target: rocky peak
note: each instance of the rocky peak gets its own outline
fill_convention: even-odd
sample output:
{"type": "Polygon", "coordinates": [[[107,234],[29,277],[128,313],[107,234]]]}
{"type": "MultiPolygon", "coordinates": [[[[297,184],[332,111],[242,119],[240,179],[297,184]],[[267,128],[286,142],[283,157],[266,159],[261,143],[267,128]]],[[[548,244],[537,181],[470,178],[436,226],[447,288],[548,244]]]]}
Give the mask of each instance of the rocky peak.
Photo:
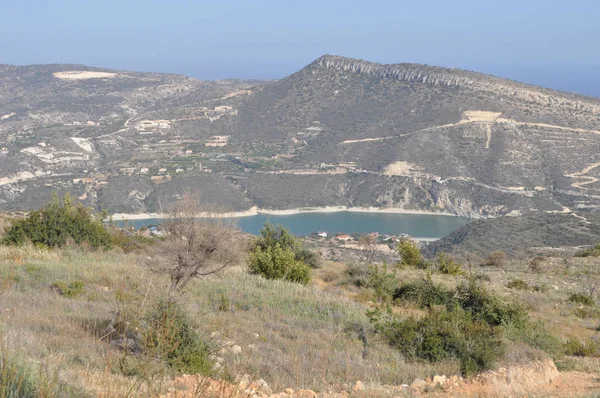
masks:
{"type": "Polygon", "coordinates": [[[382,64],[361,60],[332,55],[323,55],[310,64],[306,69],[324,69],[342,72],[349,72],[378,77],[384,79],[396,79],[401,81],[451,87],[458,87],[473,91],[482,91],[494,94],[496,96],[508,96],[513,99],[517,99],[541,104],[545,106],[563,106],[576,110],[584,110],[595,113],[600,111],[600,101],[594,98],[570,94],[518,82],[485,74],[458,69],[438,67],[421,64],[404,63],[396,64],[382,64]]]}
{"type": "Polygon", "coordinates": [[[426,83],[438,85],[453,86],[466,86],[474,84],[474,79],[469,76],[465,76],[468,72],[455,69],[442,68],[419,64],[404,63],[396,64],[382,64],[361,60],[332,55],[324,55],[313,62],[309,67],[336,70],[342,72],[350,72],[357,73],[389,79],[395,79],[404,81],[426,83]]]}

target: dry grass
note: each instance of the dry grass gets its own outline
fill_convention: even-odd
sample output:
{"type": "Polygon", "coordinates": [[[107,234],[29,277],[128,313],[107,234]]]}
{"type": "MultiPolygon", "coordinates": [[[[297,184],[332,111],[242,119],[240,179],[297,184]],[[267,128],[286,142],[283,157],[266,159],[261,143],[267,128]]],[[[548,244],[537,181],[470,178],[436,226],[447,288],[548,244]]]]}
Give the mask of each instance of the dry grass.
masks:
{"type": "MultiPolygon", "coordinates": [[[[245,372],[264,379],[276,390],[288,387],[321,390],[340,388],[360,380],[373,383],[398,384],[438,373],[457,373],[456,364],[428,365],[407,364],[396,351],[381,343],[369,340],[366,347],[359,337],[369,326],[365,313],[366,307],[350,299],[325,292],[314,286],[303,286],[281,281],[270,281],[249,274],[241,266],[221,276],[194,281],[186,288],[182,298],[193,317],[199,321],[199,332],[208,339],[211,332],[217,331],[219,337],[211,341],[217,346],[230,339],[243,348],[241,354],[234,354],[226,349],[216,355],[224,358],[222,376],[232,378],[245,372]]],[[[29,247],[0,247],[0,274],[12,287],[3,293],[0,319],[8,348],[27,362],[38,363],[60,375],[60,381],[76,389],[86,390],[93,396],[120,396],[133,389],[140,397],[155,392],[158,384],[166,385],[165,380],[154,380],[154,385],[143,384],[136,377],[126,377],[119,373],[117,365],[122,355],[101,338],[105,327],[118,311],[134,317],[140,314],[167,291],[169,280],[165,277],[160,277],[140,266],[146,258],[115,252],[89,252],[73,249],[47,251],[29,247]],[[58,280],[67,282],[84,281],[84,293],[75,299],[62,296],[51,286],[58,280]]]]}
{"type": "Polygon", "coordinates": [[[246,372],[265,379],[275,388],[309,388],[320,391],[331,388],[340,388],[345,384],[352,384],[358,380],[387,384],[398,384],[410,382],[417,376],[432,375],[437,372],[454,373],[458,370],[456,364],[430,365],[406,364],[398,353],[384,344],[373,340],[364,345],[360,338],[361,333],[368,333],[370,326],[365,315],[366,307],[346,298],[327,293],[314,286],[306,287],[281,281],[271,281],[248,275],[242,268],[230,272],[226,279],[198,281],[196,289],[190,291],[190,302],[194,303],[195,311],[209,310],[203,323],[242,346],[242,355],[227,354],[229,371],[235,374],[246,372]],[[221,312],[223,301],[229,305],[221,312]]]}
{"type": "Polygon", "coordinates": [[[0,269],[4,279],[9,278],[13,286],[2,295],[2,312],[1,319],[7,346],[31,362],[38,362],[51,369],[56,369],[63,380],[75,388],[91,391],[93,395],[104,394],[112,395],[111,390],[128,390],[134,382],[111,372],[111,361],[116,361],[120,354],[112,349],[97,336],[96,325],[112,318],[119,304],[116,297],[118,292],[132,291],[146,284],[145,271],[135,264],[134,258],[116,253],[88,253],[68,250],[46,251],[30,247],[20,248],[0,247],[0,269]],[[51,286],[58,280],[68,281],[81,280],[86,284],[82,298],[72,299],[60,296],[51,286]]]}
{"type": "MultiPolygon", "coordinates": [[[[308,388],[318,391],[348,389],[358,380],[374,385],[383,384],[397,385],[437,374],[459,374],[457,363],[428,364],[408,363],[394,350],[373,336],[365,312],[373,295],[369,290],[345,285],[345,266],[340,263],[325,263],[323,268],[316,271],[313,285],[306,286],[280,281],[267,280],[248,274],[244,267],[234,267],[222,275],[195,280],[185,288],[181,300],[200,326],[198,332],[217,347],[216,356],[223,358],[222,377],[232,379],[244,373],[266,380],[274,390],[308,388]],[[235,354],[227,346],[240,345],[241,353],[235,354]]],[[[54,384],[68,386],[76,391],[87,391],[90,396],[149,396],[168,387],[170,374],[144,382],[138,377],[124,377],[117,366],[123,354],[112,348],[103,336],[105,326],[117,315],[138,318],[167,291],[169,279],[150,272],[143,265],[147,257],[117,252],[90,252],[74,249],[47,251],[29,247],[0,247],[0,277],[4,286],[0,311],[1,330],[6,349],[27,366],[40,367],[54,384]],[[83,281],[83,294],[74,298],[63,297],[51,286],[58,280],[66,282],[83,281]]],[[[571,259],[567,267],[561,258],[544,258],[541,272],[531,272],[528,261],[510,262],[504,268],[488,267],[480,269],[490,277],[489,288],[508,298],[516,298],[530,304],[533,317],[544,320],[553,333],[564,339],[593,337],[600,322],[595,311],[589,319],[576,316],[579,306],[566,301],[571,293],[585,291],[598,276],[599,260],[594,258],[571,259]],[[506,289],[507,282],[517,278],[525,280],[529,286],[547,286],[549,290],[537,291],[506,289]]],[[[565,369],[592,372],[600,372],[600,361],[596,358],[562,358],[557,362],[565,369]]],[[[508,362],[524,362],[539,354],[514,347],[509,353],[508,362]]],[[[455,286],[462,278],[435,274],[432,279],[449,287],[455,286]]],[[[423,270],[405,269],[397,273],[399,279],[406,280],[423,276],[423,270]]],[[[397,311],[410,313],[410,307],[397,307],[397,311]]]]}

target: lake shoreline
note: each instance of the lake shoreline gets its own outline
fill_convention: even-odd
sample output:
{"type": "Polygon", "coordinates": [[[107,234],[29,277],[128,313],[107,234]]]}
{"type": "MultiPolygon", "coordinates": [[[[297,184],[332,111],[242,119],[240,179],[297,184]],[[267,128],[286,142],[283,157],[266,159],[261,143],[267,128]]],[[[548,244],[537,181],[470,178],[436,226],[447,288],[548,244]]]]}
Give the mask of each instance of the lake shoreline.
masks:
{"type": "MultiPolygon", "coordinates": [[[[255,216],[260,214],[285,216],[286,215],[292,215],[310,213],[336,213],[340,212],[361,213],[398,214],[406,214],[423,215],[459,217],[458,215],[445,212],[437,212],[396,208],[364,207],[328,206],[327,207],[299,208],[280,210],[259,209],[258,207],[252,207],[250,210],[224,213],[214,213],[206,212],[199,215],[201,217],[230,218],[237,218],[255,216]]],[[[169,215],[158,213],[136,213],[132,214],[124,213],[116,213],[111,215],[112,219],[116,221],[153,219],[165,219],[169,215]]]]}

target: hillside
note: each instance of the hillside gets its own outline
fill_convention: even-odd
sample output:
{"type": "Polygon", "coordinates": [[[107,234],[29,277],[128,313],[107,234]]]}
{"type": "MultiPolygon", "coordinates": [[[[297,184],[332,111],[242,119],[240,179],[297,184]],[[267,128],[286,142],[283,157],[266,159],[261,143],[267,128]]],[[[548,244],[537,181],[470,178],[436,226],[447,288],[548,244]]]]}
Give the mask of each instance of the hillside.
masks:
{"type": "Polygon", "coordinates": [[[529,213],[519,217],[504,217],[474,221],[460,228],[439,240],[428,244],[422,251],[430,257],[439,252],[459,254],[474,253],[484,257],[495,250],[501,250],[513,256],[523,255],[528,249],[557,247],[568,248],[597,244],[600,240],[600,226],[598,217],[594,216],[582,219],[571,214],[555,214],[529,213]]]}
{"type": "Polygon", "coordinates": [[[531,86],[474,72],[411,64],[385,65],[326,55],[291,76],[270,83],[236,81],[206,82],[175,75],[134,73],[66,65],[0,67],[0,188],[0,205],[6,210],[28,209],[46,201],[52,191],[71,191],[89,205],[115,212],[135,213],[159,210],[159,202],[170,200],[191,185],[200,189],[211,201],[226,197],[225,205],[235,211],[255,207],[275,209],[327,205],[389,207],[444,212],[474,217],[506,215],[529,211],[593,211],[599,204],[600,100],[531,86]]]}
{"type": "Polygon", "coordinates": [[[150,397],[173,398],[302,398],[385,397],[524,396],[585,397],[599,388],[600,350],[598,319],[599,250],[567,258],[562,255],[524,255],[492,263],[471,260],[461,264],[444,255],[432,261],[421,258],[417,244],[402,240],[395,252],[365,235],[356,243],[323,238],[295,238],[284,228],[266,224],[259,236],[250,238],[229,222],[217,223],[198,217],[197,198],[187,194],[174,205],[173,216],[159,231],[118,229],[67,196],[16,220],[0,215],[0,292],[4,309],[0,313],[0,393],[7,397],[150,397]]]}
{"type": "MultiPolygon", "coordinates": [[[[138,253],[123,254],[120,250],[91,252],[75,247],[50,250],[32,246],[14,247],[0,246],[0,290],[3,300],[0,354],[1,379],[30,392],[28,396],[66,397],[133,396],[190,397],[349,397],[431,396],[435,397],[478,396],[519,397],[523,396],[586,397],[598,388],[599,352],[563,355],[554,352],[572,339],[586,341],[597,338],[598,306],[583,307],[567,300],[570,294],[587,291],[590,278],[598,279],[597,259],[574,258],[572,269],[566,272],[561,258],[544,258],[541,273],[532,274],[521,260],[510,263],[501,269],[495,267],[477,268],[491,280],[484,285],[505,299],[525,302],[531,314],[559,338],[558,342],[547,342],[549,354],[520,343],[510,342],[504,358],[490,371],[468,380],[461,377],[459,364],[454,359],[435,363],[408,360],[373,331],[365,312],[374,308],[377,296],[374,288],[356,282],[368,276],[367,267],[326,261],[323,268],[314,271],[314,282],[307,286],[250,275],[242,263],[221,275],[199,278],[190,283],[181,296],[182,305],[199,327],[195,330],[211,347],[216,371],[213,377],[223,380],[210,385],[201,375],[180,375],[136,353],[137,332],[131,331],[131,339],[120,339],[114,325],[145,326],[146,315],[164,296],[169,280],[148,270],[146,248],[138,253]],[[508,289],[506,283],[515,279],[524,279],[530,288],[522,290],[508,289]],[[447,375],[443,387],[436,387],[430,380],[436,375],[447,375]],[[260,390],[260,394],[245,393],[246,388],[260,390]]],[[[397,285],[413,282],[426,276],[425,270],[403,269],[393,275],[397,285]]],[[[407,300],[394,303],[394,310],[405,315],[424,312],[407,300]]],[[[433,280],[446,286],[458,285],[465,278],[434,273],[433,280]]]]}

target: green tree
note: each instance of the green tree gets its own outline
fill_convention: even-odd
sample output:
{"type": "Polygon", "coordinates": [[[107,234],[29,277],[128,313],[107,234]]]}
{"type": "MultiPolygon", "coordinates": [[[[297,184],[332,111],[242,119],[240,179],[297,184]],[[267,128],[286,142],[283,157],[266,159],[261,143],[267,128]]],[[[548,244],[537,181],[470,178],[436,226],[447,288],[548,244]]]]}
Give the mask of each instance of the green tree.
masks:
{"type": "Polygon", "coordinates": [[[275,226],[268,223],[261,230],[261,235],[253,241],[248,263],[250,272],[257,274],[269,279],[282,279],[294,282],[306,284],[310,281],[311,276],[310,267],[304,260],[306,257],[306,251],[302,249],[300,242],[285,228],[279,225],[275,226]]]}
{"type": "Polygon", "coordinates": [[[462,274],[461,265],[448,255],[446,253],[440,252],[437,258],[437,267],[438,271],[444,274],[453,275],[458,275],[462,274]]]}
{"type": "Polygon", "coordinates": [[[89,208],[85,207],[81,204],[74,204],[68,192],[60,201],[57,194],[53,194],[53,200],[41,209],[30,213],[26,218],[12,221],[11,225],[5,233],[1,242],[8,245],[20,245],[28,242],[49,247],[60,247],[72,241],[79,245],[84,243],[94,248],[111,248],[111,237],[102,221],[106,214],[94,215],[89,208]]]}
{"type": "Polygon", "coordinates": [[[288,250],[292,250],[294,253],[300,249],[300,242],[292,235],[288,229],[280,225],[274,225],[268,222],[267,222],[260,231],[260,236],[253,241],[253,248],[259,247],[262,251],[270,247],[274,247],[278,243],[282,249],[288,250]]]}
{"type": "Polygon", "coordinates": [[[421,268],[425,268],[426,264],[422,257],[419,249],[415,243],[409,240],[405,239],[398,243],[397,251],[401,257],[401,266],[407,266],[421,268]]]}
{"type": "Polygon", "coordinates": [[[144,350],[150,357],[165,361],[174,369],[181,372],[194,373],[209,375],[213,373],[213,363],[210,358],[210,350],[207,344],[201,340],[195,329],[195,324],[182,306],[173,299],[159,301],[152,309],[148,316],[147,327],[142,338],[144,350]]]}

